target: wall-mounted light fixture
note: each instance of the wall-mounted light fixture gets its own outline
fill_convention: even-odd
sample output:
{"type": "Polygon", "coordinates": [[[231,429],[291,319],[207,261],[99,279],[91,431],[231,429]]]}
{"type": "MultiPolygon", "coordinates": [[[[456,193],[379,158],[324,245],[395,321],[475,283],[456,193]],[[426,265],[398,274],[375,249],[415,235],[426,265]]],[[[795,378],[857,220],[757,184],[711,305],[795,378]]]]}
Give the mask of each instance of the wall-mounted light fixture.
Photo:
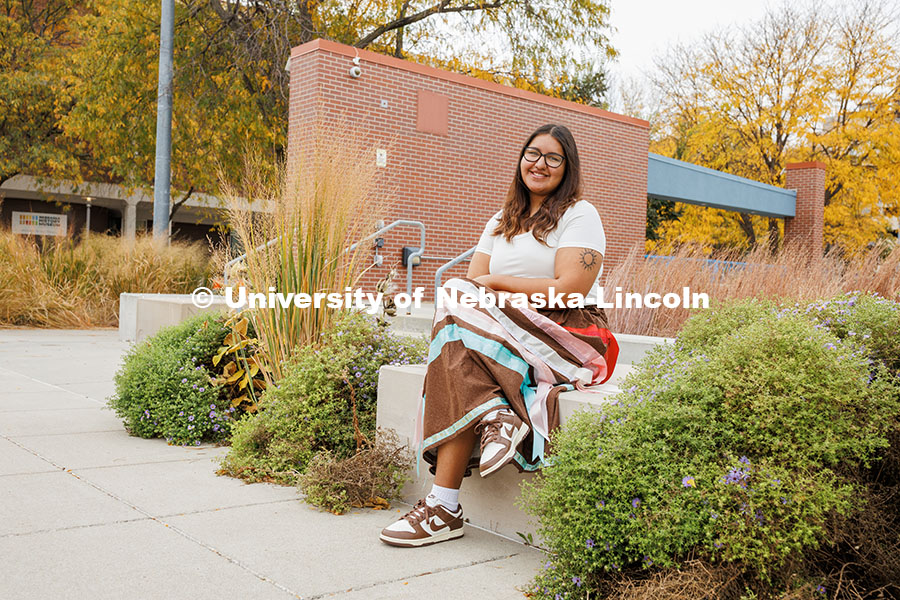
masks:
{"type": "Polygon", "coordinates": [[[385,241],[383,237],[379,237],[374,240],[375,251],[374,264],[377,266],[381,266],[383,262],[383,256],[379,252],[380,249],[384,247],[385,241]]]}
{"type": "MultiPolygon", "coordinates": [[[[407,267],[410,260],[410,256],[420,250],[418,247],[403,247],[402,252],[402,266],[407,267]]],[[[417,256],[412,259],[412,266],[414,267],[419,266],[421,262],[421,256],[417,256]]]]}

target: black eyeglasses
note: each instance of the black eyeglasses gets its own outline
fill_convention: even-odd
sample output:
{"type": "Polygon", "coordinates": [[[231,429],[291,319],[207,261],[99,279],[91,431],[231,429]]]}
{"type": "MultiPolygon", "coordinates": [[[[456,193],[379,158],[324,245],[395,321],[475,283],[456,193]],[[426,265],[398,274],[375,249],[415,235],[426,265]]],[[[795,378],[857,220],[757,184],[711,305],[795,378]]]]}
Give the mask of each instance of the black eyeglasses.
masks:
{"type": "Polygon", "coordinates": [[[561,166],[565,160],[565,157],[557,153],[543,153],[538,149],[534,147],[526,147],[523,153],[523,157],[527,162],[535,163],[543,157],[547,166],[553,168],[561,166]]]}

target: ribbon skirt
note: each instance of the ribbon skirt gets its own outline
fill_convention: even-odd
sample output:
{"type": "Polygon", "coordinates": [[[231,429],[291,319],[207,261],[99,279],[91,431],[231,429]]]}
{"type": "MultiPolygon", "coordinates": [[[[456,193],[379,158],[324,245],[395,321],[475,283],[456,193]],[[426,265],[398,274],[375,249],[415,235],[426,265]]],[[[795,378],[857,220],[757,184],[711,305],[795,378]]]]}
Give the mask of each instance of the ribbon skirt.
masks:
{"type": "MultiPolygon", "coordinates": [[[[416,445],[428,463],[435,465],[437,447],[477,424],[483,415],[499,407],[508,407],[529,425],[531,432],[520,446],[513,460],[520,470],[533,471],[544,465],[544,451],[551,431],[559,426],[558,394],[563,391],[578,389],[590,391],[588,386],[606,381],[612,374],[617,348],[603,309],[593,306],[583,308],[540,310],[483,304],[474,307],[455,301],[451,293],[443,293],[444,302],[438,302],[433,324],[427,371],[417,422],[416,445]]],[[[452,279],[445,284],[445,291],[476,296],[480,293],[497,298],[494,292],[469,279],[452,279]]]]}

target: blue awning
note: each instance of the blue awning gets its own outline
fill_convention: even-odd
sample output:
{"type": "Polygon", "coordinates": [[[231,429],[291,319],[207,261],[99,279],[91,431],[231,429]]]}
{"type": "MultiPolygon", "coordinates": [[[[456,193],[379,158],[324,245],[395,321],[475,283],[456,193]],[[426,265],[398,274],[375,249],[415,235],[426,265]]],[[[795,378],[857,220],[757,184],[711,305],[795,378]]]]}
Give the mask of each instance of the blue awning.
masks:
{"type": "Polygon", "coordinates": [[[648,198],[671,200],[692,204],[777,218],[794,217],[796,206],[796,190],[788,190],[651,153],[648,158],[648,198]]]}

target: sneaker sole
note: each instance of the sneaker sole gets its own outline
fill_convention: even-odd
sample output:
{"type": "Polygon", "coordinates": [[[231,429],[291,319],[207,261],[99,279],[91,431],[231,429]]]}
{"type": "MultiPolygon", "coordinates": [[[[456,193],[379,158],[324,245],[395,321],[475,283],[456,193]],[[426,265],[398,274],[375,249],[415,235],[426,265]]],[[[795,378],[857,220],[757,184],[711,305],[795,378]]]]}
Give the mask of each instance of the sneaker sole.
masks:
{"type": "Polygon", "coordinates": [[[483,470],[480,469],[480,473],[481,477],[486,477],[508,464],[515,454],[518,444],[527,436],[530,431],[529,425],[523,423],[522,427],[512,439],[510,444],[510,448],[502,458],[489,467],[483,470]]]}
{"type": "Polygon", "coordinates": [[[462,527],[458,529],[431,536],[427,538],[402,540],[380,534],[379,539],[388,545],[400,547],[419,547],[426,546],[458,538],[464,536],[464,531],[462,527]]]}

